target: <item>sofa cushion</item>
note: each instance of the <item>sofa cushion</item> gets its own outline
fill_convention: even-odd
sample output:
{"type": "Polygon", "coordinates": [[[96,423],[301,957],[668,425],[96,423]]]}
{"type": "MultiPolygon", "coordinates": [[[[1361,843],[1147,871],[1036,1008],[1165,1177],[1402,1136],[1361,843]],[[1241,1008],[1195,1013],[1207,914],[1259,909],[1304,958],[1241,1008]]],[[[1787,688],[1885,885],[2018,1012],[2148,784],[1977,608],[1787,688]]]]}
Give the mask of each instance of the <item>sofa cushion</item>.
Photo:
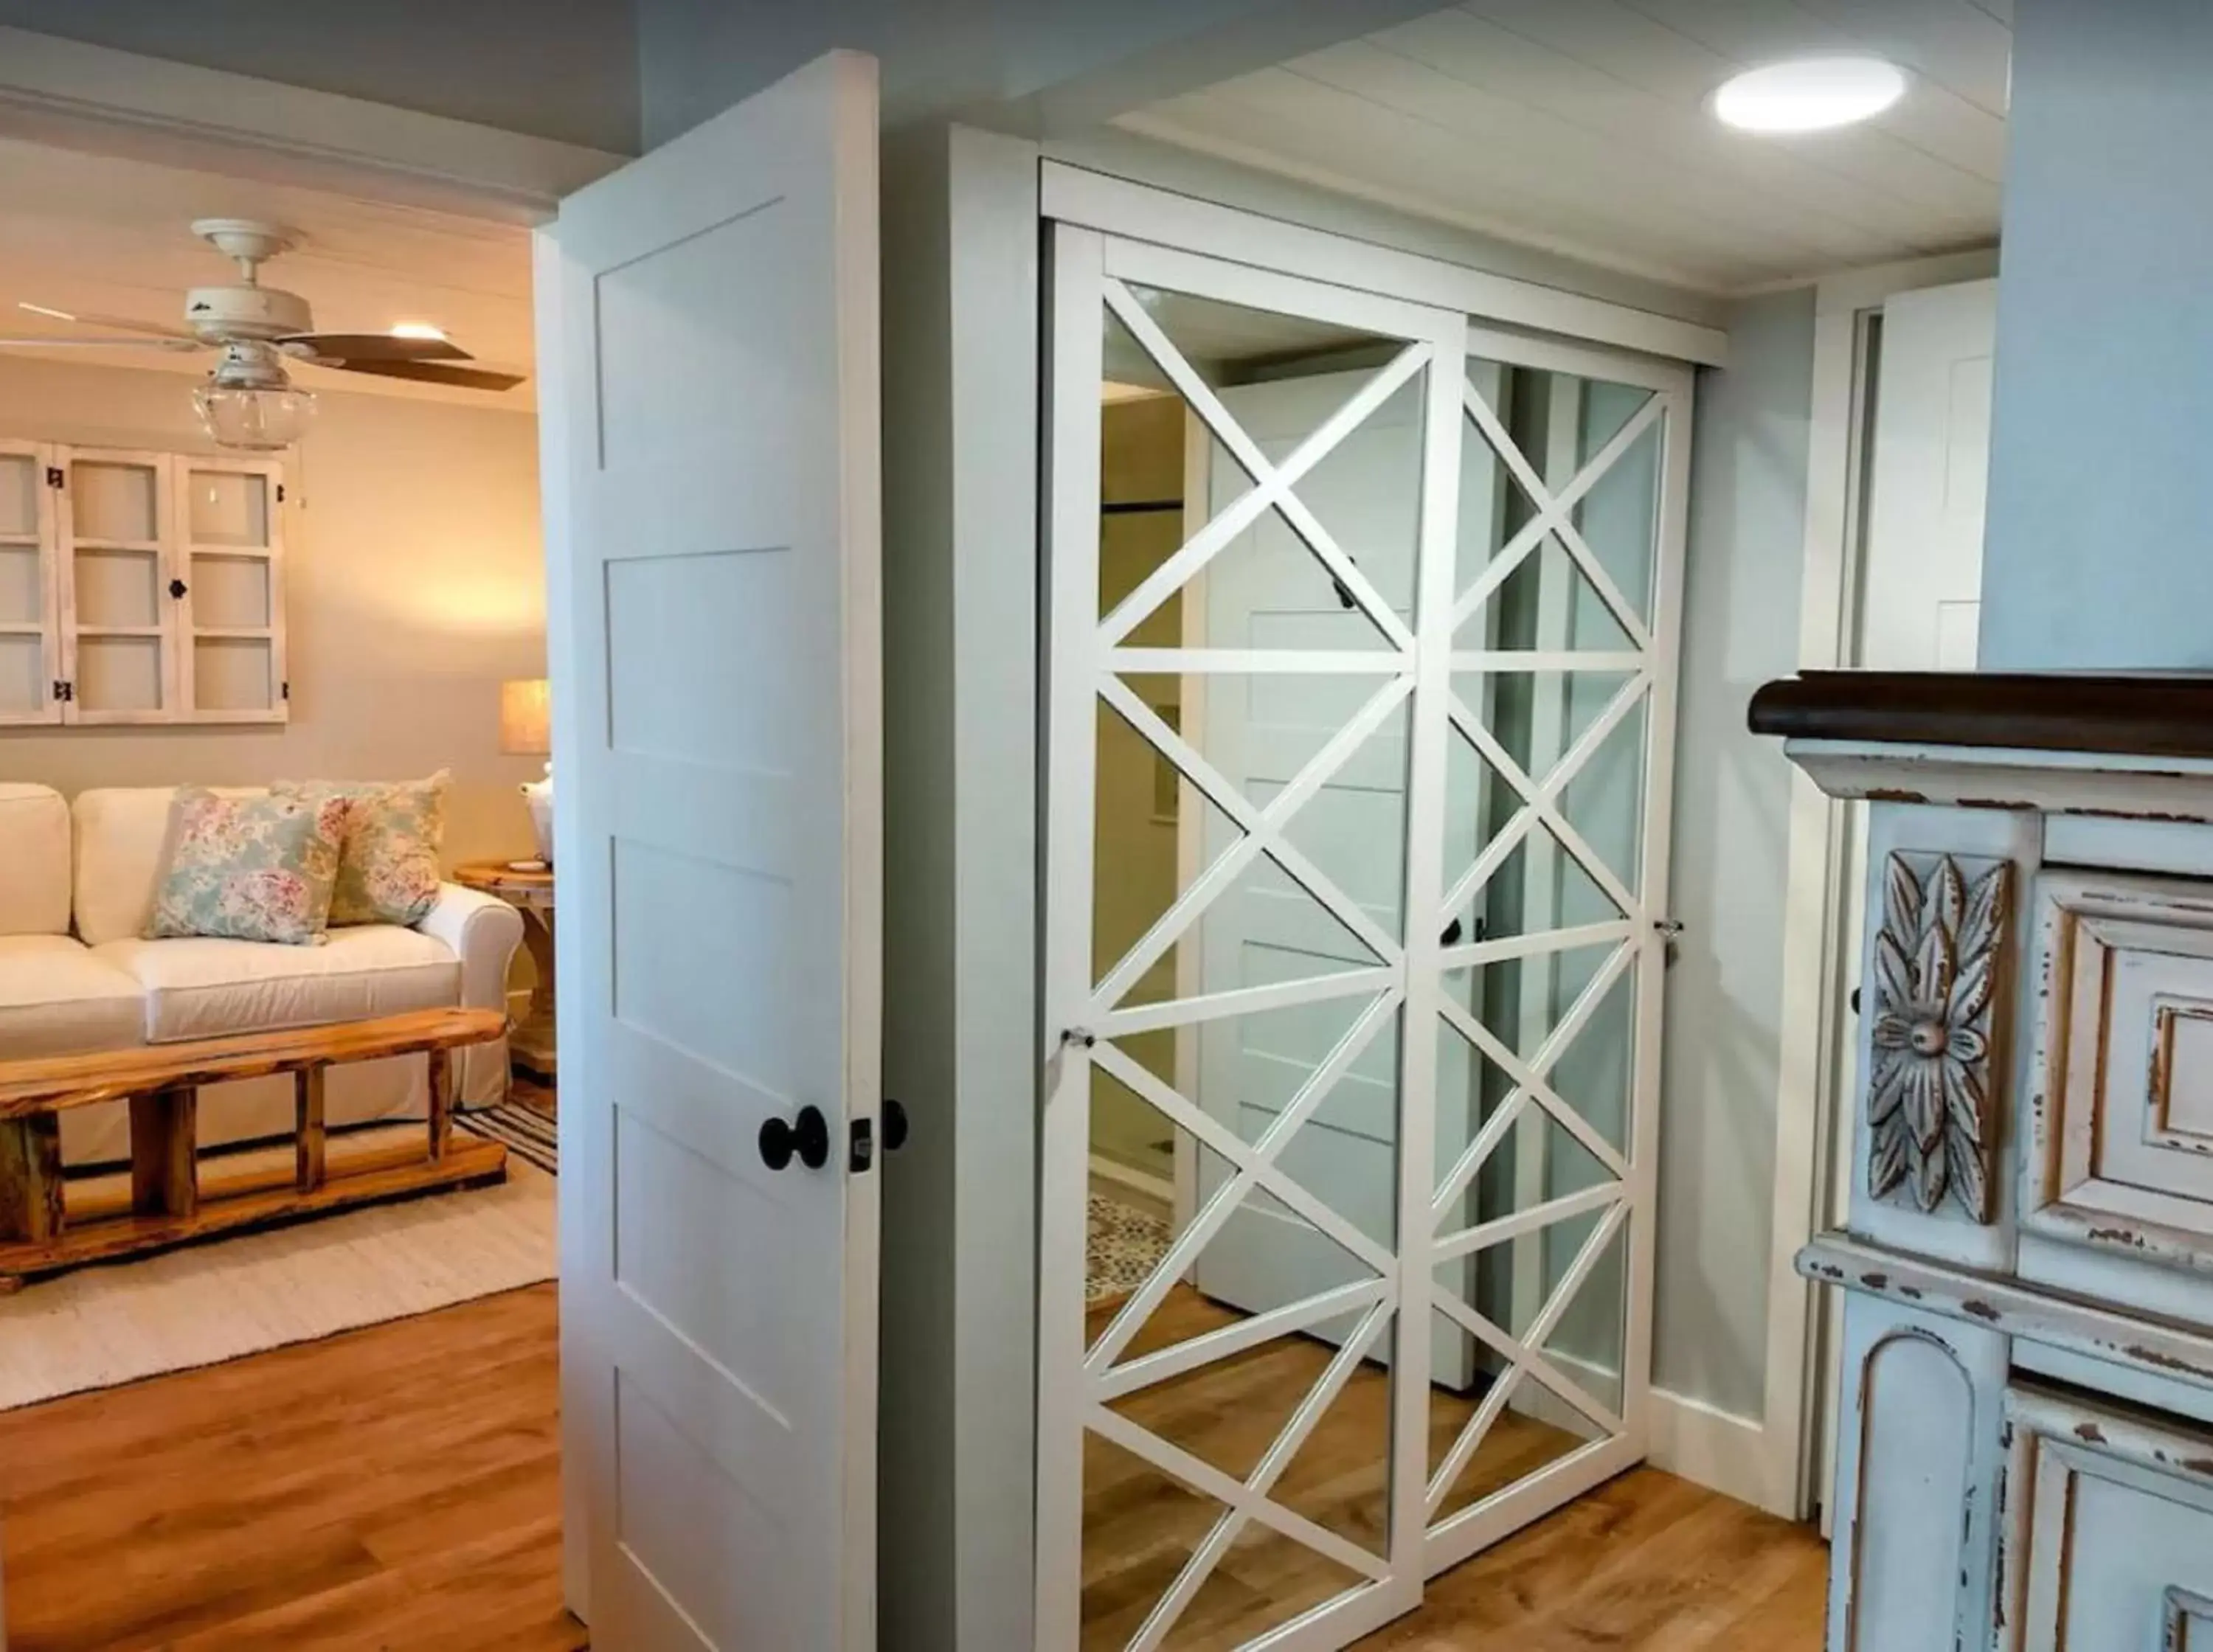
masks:
{"type": "Polygon", "coordinates": [[[143,935],[151,913],[174,787],[90,789],[78,794],[73,807],[75,854],[75,911],[76,935],[91,946],[143,935]]]}
{"type": "Polygon", "coordinates": [[[415,930],[370,924],[332,932],[323,946],[302,948],[216,938],[113,940],[92,949],[95,957],[133,979],[144,992],[143,1039],[150,1044],[305,1026],[458,1004],[460,992],[460,962],[446,946],[415,930]]]}
{"type": "Polygon", "coordinates": [[[0,936],[0,1054],[10,1059],[71,1054],[108,1049],[134,1047],[144,1042],[145,1015],[143,988],[137,979],[66,936],[0,936]]]}
{"type": "Polygon", "coordinates": [[[70,835],[69,808],[58,792],[42,785],[0,782],[0,935],[67,936],[70,927],[70,835]]]}
{"type": "MultiPolygon", "coordinates": [[[[72,806],[75,881],[74,905],[76,934],[89,946],[146,934],[160,878],[172,803],[178,788],[167,787],[93,789],[79,792],[72,806]]],[[[263,796],[266,789],[217,786],[207,789],[221,798],[263,796]]]]}

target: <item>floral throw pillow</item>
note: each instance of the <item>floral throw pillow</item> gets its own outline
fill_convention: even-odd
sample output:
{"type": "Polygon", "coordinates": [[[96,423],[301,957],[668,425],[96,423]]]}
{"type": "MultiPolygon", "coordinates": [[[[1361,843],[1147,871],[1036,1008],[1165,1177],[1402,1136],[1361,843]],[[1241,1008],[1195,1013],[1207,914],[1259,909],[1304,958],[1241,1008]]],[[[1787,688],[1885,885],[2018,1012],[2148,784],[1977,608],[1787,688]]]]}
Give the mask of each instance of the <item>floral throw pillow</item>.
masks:
{"type": "Polygon", "coordinates": [[[427,915],[437,900],[441,879],[440,858],[449,771],[442,771],[424,780],[398,783],[279,782],[271,795],[311,802],[343,801],[351,812],[328,920],[333,927],[377,923],[412,927],[427,915]]]}
{"type": "Polygon", "coordinates": [[[197,787],[182,787],[172,804],[148,938],[208,936],[300,945],[319,942],[326,923],[349,807],[341,798],[319,803],[269,796],[224,797],[197,787]]]}

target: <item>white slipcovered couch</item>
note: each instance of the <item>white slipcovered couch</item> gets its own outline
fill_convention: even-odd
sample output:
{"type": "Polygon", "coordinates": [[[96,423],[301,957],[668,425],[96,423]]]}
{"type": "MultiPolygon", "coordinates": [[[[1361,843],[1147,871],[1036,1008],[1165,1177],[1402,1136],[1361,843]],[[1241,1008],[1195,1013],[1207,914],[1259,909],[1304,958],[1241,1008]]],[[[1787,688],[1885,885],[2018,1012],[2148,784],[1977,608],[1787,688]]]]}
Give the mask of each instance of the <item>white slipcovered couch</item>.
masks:
{"type": "MultiPolygon", "coordinates": [[[[371,924],[333,929],[321,945],[299,947],[210,938],[146,940],[173,789],[88,789],[70,803],[46,786],[0,783],[0,1059],[68,1054],[314,1025],[435,1007],[505,1008],[509,966],[522,934],[519,913],[497,899],[447,883],[432,911],[412,929],[371,924]]],[[[425,1116],[427,1060],[418,1056],[332,1069],[326,1100],[332,1125],[425,1116]]],[[[280,1076],[209,1088],[199,1099],[199,1138],[204,1148],[284,1134],[293,1127],[293,1083],[280,1076]]],[[[121,1102],[64,1114],[62,1146],[67,1164],[105,1163],[128,1157],[127,1110],[121,1102]]],[[[458,1052],[456,1100],[464,1107],[495,1105],[506,1094],[507,1054],[504,1040],[458,1052]]]]}

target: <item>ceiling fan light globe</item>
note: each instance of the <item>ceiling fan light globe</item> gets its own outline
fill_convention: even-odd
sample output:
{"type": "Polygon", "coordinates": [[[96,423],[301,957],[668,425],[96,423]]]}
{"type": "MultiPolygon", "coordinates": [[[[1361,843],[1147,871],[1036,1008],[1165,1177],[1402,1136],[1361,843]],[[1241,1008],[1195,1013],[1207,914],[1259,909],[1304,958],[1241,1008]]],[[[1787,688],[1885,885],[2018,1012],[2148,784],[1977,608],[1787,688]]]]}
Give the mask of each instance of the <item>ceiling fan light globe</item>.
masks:
{"type": "Polygon", "coordinates": [[[249,451],[277,451],[290,446],[304,435],[314,412],[316,399],[314,393],[296,388],[271,389],[210,384],[198,387],[193,393],[194,406],[207,433],[221,448],[249,451]]]}

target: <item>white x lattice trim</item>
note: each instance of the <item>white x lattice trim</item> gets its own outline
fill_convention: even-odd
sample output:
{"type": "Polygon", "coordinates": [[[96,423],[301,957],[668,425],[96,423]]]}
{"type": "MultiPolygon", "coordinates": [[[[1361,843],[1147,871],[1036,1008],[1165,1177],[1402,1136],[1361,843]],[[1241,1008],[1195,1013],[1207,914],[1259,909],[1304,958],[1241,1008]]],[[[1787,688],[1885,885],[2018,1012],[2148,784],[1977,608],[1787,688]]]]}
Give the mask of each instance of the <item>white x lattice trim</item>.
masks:
{"type": "Polygon", "coordinates": [[[1123,283],[1108,277],[1103,284],[1106,303],[1255,485],[1210,521],[1109,613],[1099,633],[1103,646],[1119,643],[1272,505],[1394,647],[1411,654],[1415,643],[1405,624],[1292,488],[1300,479],[1431,360],[1430,346],[1418,343],[1408,344],[1278,466],[1270,460],[1123,283]]]}
{"type": "Polygon", "coordinates": [[[1663,398],[1652,396],[1557,496],[1548,491],[1478,391],[1469,383],[1463,387],[1466,408],[1536,509],[1532,517],[1488,564],[1455,604],[1451,627],[1455,634],[1545,538],[1550,535],[1564,545],[1639,653],[1649,653],[1653,644],[1649,631],[1575,527],[1571,515],[1576,504],[1663,413],[1663,398]]]}
{"type": "MultiPolygon", "coordinates": [[[[1382,685],[1348,723],[1339,728],[1265,808],[1253,813],[1252,805],[1118,679],[1109,679],[1117,692],[1104,692],[1111,705],[1126,717],[1132,704],[1144,710],[1150,727],[1136,730],[1150,742],[1156,729],[1178,744],[1238,805],[1221,805],[1246,834],[1225,848],[1112,970],[1094,991],[1094,1011],[1115,1005],[1264,852],[1366,943],[1380,961],[1391,961],[1399,950],[1375,922],[1289,844],[1283,833],[1290,818],[1324,787],[1412,691],[1412,679],[1401,676],[1382,685]]],[[[1212,798],[1215,789],[1194,773],[1193,781],[1212,798]]],[[[1180,771],[1186,765],[1177,753],[1162,749],[1180,771]]]]}
{"type": "MultiPolygon", "coordinates": [[[[1381,1336],[1391,1316],[1389,1303],[1375,1306],[1355,1329],[1244,1484],[1250,1496],[1265,1500],[1381,1336]]],[[[1131,1652],[1155,1652],[1253,1515],[1247,1507],[1228,1507],[1130,1643],[1131,1652]]]]}
{"type": "Polygon", "coordinates": [[[1430,1298],[1436,1308],[1509,1361],[1509,1370],[1501,1375],[1431,1478],[1426,1492],[1426,1515],[1433,1521],[1454,1484],[1478,1450],[1506,1405],[1513,1387],[1527,1376],[1534,1378],[1611,1436],[1623,1431],[1624,1420],[1563,1374],[1545,1357],[1542,1348],[1628,1215],[1626,1204],[1615,1203],[1594,1228],[1525,1338],[1518,1340],[1442,1287],[1433,1287],[1430,1298]]]}
{"type": "Polygon", "coordinates": [[[1628,1167],[1619,1153],[1541,1077],[1533,1072],[1500,1039],[1462,1007],[1447,997],[1439,1006],[1447,1022],[1500,1070],[1596,1157],[1615,1179],[1626,1180],[1628,1167]]]}
{"type": "Polygon", "coordinates": [[[1631,678],[1539,784],[1524,771],[1454,693],[1448,697],[1448,717],[1522,800],[1522,806],[1494,837],[1450,890],[1437,921],[1446,923],[1478,893],[1539,820],[1584,868],[1627,918],[1637,919],[1642,905],[1570,825],[1558,805],[1559,798],[1649,688],[1650,677],[1641,672],[1631,678]]]}
{"type": "MultiPolygon", "coordinates": [[[[1539,1080],[1548,1075],[1637,953],[1634,944],[1623,944],[1607,957],[1526,1066],[1515,1061],[1515,1071],[1539,1080]]],[[[1533,1098],[1530,1086],[1519,1082],[1439,1185],[1431,1206],[1432,1224],[1441,1225],[1503,1136],[1533,1098]]],[[[1609,1146],[1600,1161],[1612,1169],[1623,1162],[1609,1146]]],[[[1625,1168],[1613,1172],[1625,1180],[1625,1168]]]]}
{"type": "Polygon", "coordinates": [[[1085,1359],[1086,1378],[1100,1382],[1132,1338],[1254,1186],[1261,1186],[1386,1282],[1397,1277],[1397,1259],[1391,1253],[1277,1169],[1275,1162],[1287,1143],[1397,1010],[1401,995],[1395,990],[1384,993],[1360,1016],[1254,1144],[1248,1145],[1228,1127],[1196,1106],[1114,1045],[1102,1041],[1089,1052],[1098,1065],[1233,1166],[1235,1173],[1206,1203],[1137,1291],[1128,1299],[1085,1359]]]}

